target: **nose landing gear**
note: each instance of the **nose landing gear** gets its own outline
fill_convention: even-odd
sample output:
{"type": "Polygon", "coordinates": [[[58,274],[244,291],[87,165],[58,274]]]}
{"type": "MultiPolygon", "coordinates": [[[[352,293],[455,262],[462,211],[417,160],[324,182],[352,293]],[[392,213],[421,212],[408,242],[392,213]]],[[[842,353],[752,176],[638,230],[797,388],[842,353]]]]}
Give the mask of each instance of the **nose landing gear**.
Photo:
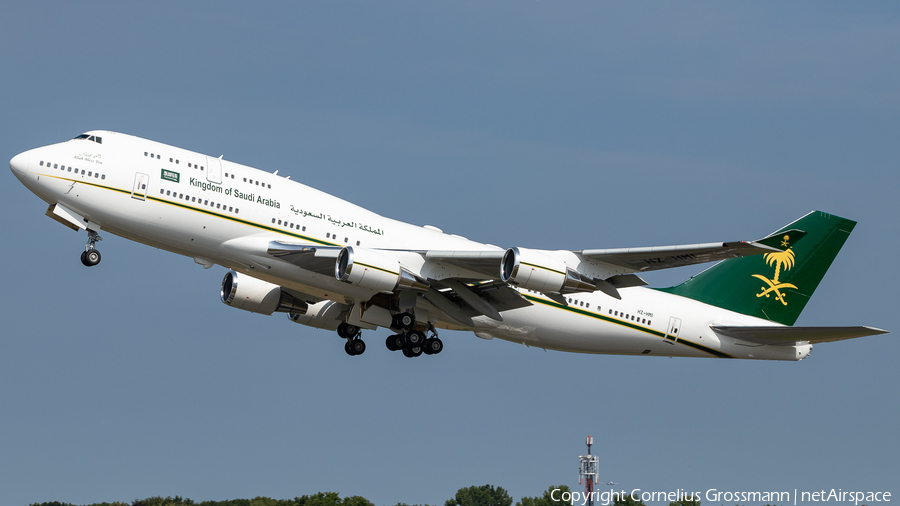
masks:
{"type": "Polygon", "coordinates": [[[100,252],[95,249],[95,243],[101,241],[102,239],[97,232],[89,229],[88,232],[88,241],[85,247],[85,251],[81,255],[81,261],[83,265],[90,267],[99,264],[101,257],[100,252]]]}

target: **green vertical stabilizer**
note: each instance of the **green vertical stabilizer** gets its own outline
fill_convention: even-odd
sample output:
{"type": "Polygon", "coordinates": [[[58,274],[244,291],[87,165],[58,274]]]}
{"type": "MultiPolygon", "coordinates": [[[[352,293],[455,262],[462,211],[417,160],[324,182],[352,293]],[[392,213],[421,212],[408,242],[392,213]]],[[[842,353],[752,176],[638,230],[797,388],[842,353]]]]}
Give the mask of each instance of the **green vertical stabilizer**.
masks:
{"type": "Polygon", "coordinates": [[[793,325],[857,222],[817,211],[813,211],[771,235],[785,234],[781,237],[783,251],[726,260],[718,263],[679,285],[659,290],[700,301],[718,307],[788,325],[793,325]],[[802,237],[795,234],[796,230],[807,232],[802,237]]]}

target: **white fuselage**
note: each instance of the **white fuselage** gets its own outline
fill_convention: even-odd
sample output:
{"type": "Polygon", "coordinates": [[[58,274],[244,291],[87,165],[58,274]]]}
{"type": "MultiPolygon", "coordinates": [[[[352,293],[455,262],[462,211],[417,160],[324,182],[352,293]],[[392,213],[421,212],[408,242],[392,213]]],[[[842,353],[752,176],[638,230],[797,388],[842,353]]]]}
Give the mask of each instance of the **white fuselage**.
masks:
{"type": "MultiPolygon", "coordinates": [[[[89,133],[103,139],[102,143],[82,138],[27,151],[11,160],[12,171],[29,189],[50,204],[59,204],[85,218],[92,230],[102,230],[155,247],[191,257],[204,266],[218,264],[318,298],[347,303],[369,300],[373,292],[341,282],[334,276],[309,272],[264,254],[269,241],[388,250],[415,273],[429,269],[421,252],[428,250],[485,251],[500,248],[387,218],[289,179],[246,166],[121,133],[98,131],[89,133]]],[[[620,289],[621,300],[598,291],[565,296],[565,304],[552,300],[541,293],[517,289],[532,305],[502,312],[502,322],[479,315],[470,327],[446,318],[423,298],[416,309],[437,327],[474,331],[478,337],[503,339],[545,349],[587,353],[798,360],[808,356],[812,345],[758,345],[716,335],[710,325],[777,325],[766,321],[651,289],[636,287],[620,289]]]]}

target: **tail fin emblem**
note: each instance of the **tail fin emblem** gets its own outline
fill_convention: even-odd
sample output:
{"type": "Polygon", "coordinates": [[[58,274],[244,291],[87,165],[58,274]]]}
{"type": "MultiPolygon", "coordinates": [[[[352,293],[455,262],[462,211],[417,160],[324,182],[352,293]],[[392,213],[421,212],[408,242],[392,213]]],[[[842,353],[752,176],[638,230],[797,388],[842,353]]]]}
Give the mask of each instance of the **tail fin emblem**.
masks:
{"type": "MultiPolygon", "coordinates": [[[[779,282],[779,276],[783,270],[786,271],[790,270],[795,264],[795,256],[793,250],[789,248],[784,251],[769,253],[764,256],[767,265],[775,265],[775,273],[773,279],[769,279],[762,275],[754,274],[752,276],[765,282],[768,286],[761,287],[762,291],[755,296],[769,298],[771,293],[775,293],[776,300],[780,301],[783,305],[787,305],[784,294],[780,290],[789,288],[798,289],[794,284],[779,282]]],[[[785,235],[781,244],[786,247],[788,246],[789,236],[785,235]]]]}

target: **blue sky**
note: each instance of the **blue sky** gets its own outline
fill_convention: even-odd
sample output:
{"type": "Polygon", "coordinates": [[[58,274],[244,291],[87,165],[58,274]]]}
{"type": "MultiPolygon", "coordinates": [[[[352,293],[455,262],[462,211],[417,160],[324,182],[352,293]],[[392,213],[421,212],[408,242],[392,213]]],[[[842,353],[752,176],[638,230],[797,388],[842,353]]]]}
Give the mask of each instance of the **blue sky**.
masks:
{"type": "MultiPolygon", "coordinates": [[[[388,216],[498,245],[567,249],[642,246],[759,238],[815,208],[860,222],[797,323],[801,325],[868,325],[898,331],[898,156],[900,152],[900,13],[894,3],[722,3],[504,2],[176,3],[21,2],[3,6],[0,150],[6,157],[98,128],[126,132],[286,175],[388,216]]],[[[104,234],[102,265],[88,270],[77,260],[86,238],[44,217],[45,205],[6,171],[0,189],[5,236],[0,348],[0,503],[127,501],[153,495],[183,495],[199,500],[263,496],[284,498],[330,490],[388,505],[398,502],[440,504],[461,487],[487,483],[504,487],[518,500],[561,482],[577,489],[577,458],[589,433],[595,437],[602,479],[629,490],[898,490],[898,343],[895,334],[816,346],[810,359],[792,363],[576,355],[544,351],[444,331],[445,353],[411,361],[380,346],[387,331],[369,332],[370,349],[363,357],[347,358],[335,334],[228,308],[217,299],[224,268],[203,269],[190,260],[104,234]]],[[[650,285],[668,287],[700,269],[648,274],[650,285]]]]}

